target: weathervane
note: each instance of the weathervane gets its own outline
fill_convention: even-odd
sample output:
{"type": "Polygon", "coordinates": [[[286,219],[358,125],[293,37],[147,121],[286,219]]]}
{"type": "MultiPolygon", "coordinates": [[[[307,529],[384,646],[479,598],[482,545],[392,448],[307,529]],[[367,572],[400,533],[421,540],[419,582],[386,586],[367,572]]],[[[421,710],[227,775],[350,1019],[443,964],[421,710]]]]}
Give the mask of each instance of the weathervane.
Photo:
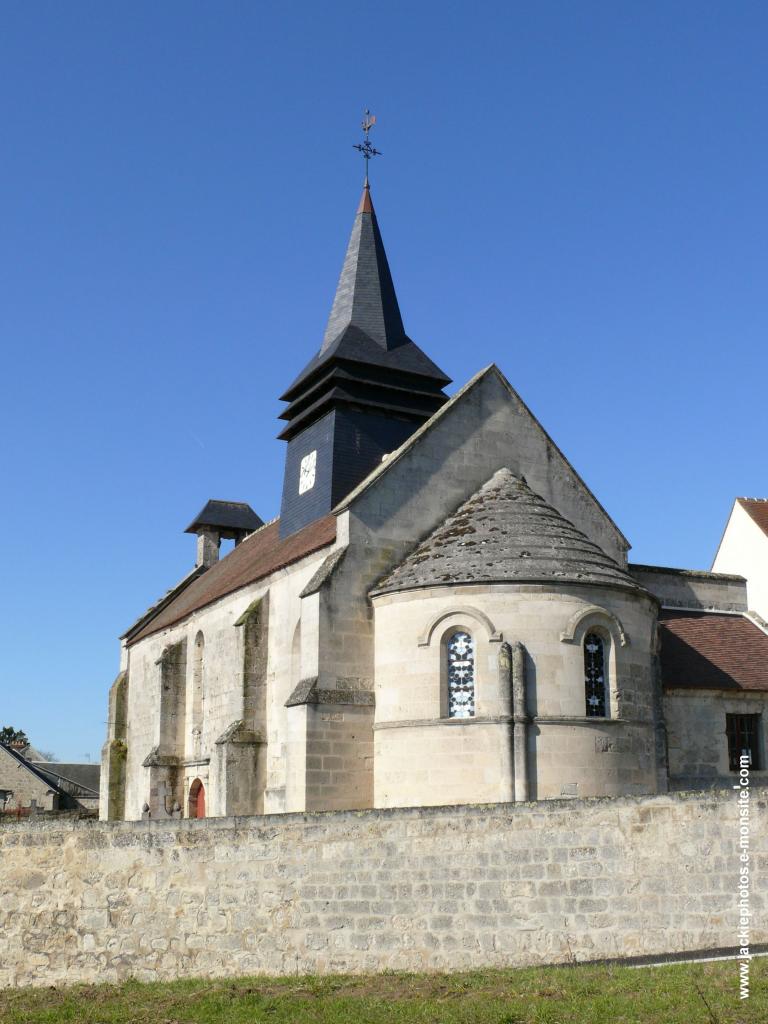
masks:
{"type": "Polygon", "coordinates": [[[364,133],[364,143],[352,145],[354,148],[361,152],[365,161],[365,186],[368,187],[368,165],[369,161],[373,156],[382,155],[378,150],[373,147],[370,141],[369,136],[370,129],[375,125],[376,121],[375,115],[371,115],[370,111],[366,109],[364,113],[364,118],[362,122],[362,129],[364,133]]]}

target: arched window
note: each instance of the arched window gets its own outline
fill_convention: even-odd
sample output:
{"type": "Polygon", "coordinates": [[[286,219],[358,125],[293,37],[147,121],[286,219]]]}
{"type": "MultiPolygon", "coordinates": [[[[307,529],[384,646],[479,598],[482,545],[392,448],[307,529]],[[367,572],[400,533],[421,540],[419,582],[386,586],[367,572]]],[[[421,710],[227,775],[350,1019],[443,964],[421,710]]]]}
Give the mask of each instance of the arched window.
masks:
{"type": "Polygon", "coordinates": [[[204,818],[206,815],[205,798],[205,791],[204,786],[201,780],[197,777],[193,782],[190,788],[188,802],[188,818],[204,818]]]}
{"type": "Polygon", "coordinates": [[[588,633],[584,640],[584,659],[585,681],[586,717],[607,717],[607,695],[605,645],[602,637],[595,633],[588,633]]]}
{"type": "Polygon", "coordinates": [[[294,686],[301,680],[301,620],[299,619],[294,631],[292,643],[291,656],[291,685],[294,686]]]}
{"type": "Polygon", "coordinates": [[[204,691],[204,654],[205,644],[203,632],[199,631],[195,639],[193,658],[193,677],[192,722],[193,728],[202,726],[204,691]]]}
{"type": "Polygon", "coordinates": [[[187,745],[187,756],[197,758],[201,757],[201,745],[203,722],[204,688],[204,658],[205,644],[203,632],[199,631],[195,638],[193,649],[191,683],[190,691],[187,698],[187,727],[189,731],[187,745]]]}
{"type": "Polygon", "coordinates": [[[457,718],[473,717],[475,713],[475,655],[473,637],[467,632],[460,629],[448,636],[446,641],[448,706],[448,717],[457,718]]]}

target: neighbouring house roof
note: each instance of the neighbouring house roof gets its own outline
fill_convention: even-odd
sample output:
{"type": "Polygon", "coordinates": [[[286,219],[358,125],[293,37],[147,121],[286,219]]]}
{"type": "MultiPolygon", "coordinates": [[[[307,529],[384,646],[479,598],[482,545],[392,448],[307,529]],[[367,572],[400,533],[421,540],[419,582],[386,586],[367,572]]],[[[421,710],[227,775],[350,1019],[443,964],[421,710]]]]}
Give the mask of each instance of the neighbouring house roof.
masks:
{"type": "Polygon", "coordinates": [[[604,551],[530,488],[524,479],[515,475],[508,469],[500,469],[402,562],[372,589],[373,594],[452,584],[485,582],[547,582],[593,584],[617,586],[641,593],[647,592],[604,551]]]}
{"type": "Polygon", "coordinates": [[[673,609],[662,609],[659,615],[660,655],[663,685],[667,689],[703,689],[768,691],[768,635],[745,615],[711,612],[678,611],[673,609]]]}
{"type": "Polygon", "coordinates": [[[192,613],[241,588],[264,578],[312,553],[333,543],[336,537],[336,518],[331,514],[310,524],[303,529],[281,540],[279,536],[279,518],[272,521],[246,538],[225,557],[211,566],[206,572],[191,581],[186,588],[161,607],[156,615],[144,624],[141,630],[127,638],[131,645],[150,635],[177,623],[192,613]]]}
{"type": "Polygon", "coordinates": [[[14,746],[14,749],[21,753],[26,760],[33,762],[44,761],[45,759],[42,753],[28,743],[27,745],[21,748],[14,746]]]}
{"type": "Polygon", "coordinates": [[[80,795],[77,791],[87,791],[90,795],[99,796],[100,764],[96,763],[68,763],[44,761],[32,762],[34,767],[51,779],[58,785],[74,795],[80,795]]]}
{"type": "Polygon", "coordinates": [[[65,797],[69,795],[65,789],[59,785],[45,772],[25,758],[19,751],[8,745],[0,743],[0,747],[25,769],[34,776],[49,789],[58,795],[65,797]]]}
{"type": "Polygon", "coordinates": [[[196,533],[200,527],[205,526],[217,527],[226,529],[254,531],[264,525],[263,521],[247,503],[217,500],[211,499],[184,532],[191,533],[196,533]]]}
{"type": "Polygon", "coordinates": [[[768,499],[749,498],[743,497],[736,499],[738,504],[743,508],[766,535],[768,535],[768,499]]]}

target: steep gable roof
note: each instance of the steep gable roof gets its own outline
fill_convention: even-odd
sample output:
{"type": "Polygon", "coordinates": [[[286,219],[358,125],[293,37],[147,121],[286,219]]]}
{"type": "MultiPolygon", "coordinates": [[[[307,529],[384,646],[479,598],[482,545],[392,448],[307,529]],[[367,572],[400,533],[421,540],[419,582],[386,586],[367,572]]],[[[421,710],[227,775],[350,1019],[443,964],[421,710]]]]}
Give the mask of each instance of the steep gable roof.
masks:
{"type": "Polygon", "coordinates": [[[60,787],[72,795],[99,796],[100,763],[67,763],[44,761],[34,761],[34,767],[60,787]]]}
{"type": "Polygon", "coordinates": [[[330,514],[282,540],[279,537],[279,519],[274,520],[252,534],[235,547],[229,554],[209,568],[205,573],[193,579],[186,588],[161,607],[159,613],[144,624],[142,629],[128,638],[128,643],[133,644],[159,631],[179,622],[191,614],[236,590],[262,579],[316,551],[333,543],[336,537],[336,518],[330,514]]]}
{"type": "Polygon", "coordinates": [[[501,469],[423,542],[395,569],[373,588],[372,594],[462,583],[527,582],[584,583],[623,587],[643,593],[643,588],[609,556],[509,469],[501,469]]]}
{"type": "Polygon", "coordinates": [[[666,689],[703,689],[768,691],[768,635],[747,617],[739,614],[662,609],[659,615],[660,657],[663,684],[666,689]]]}
{"type": "Polygon", "coordinates": [[[762,499],[741,497],[736,499],[738,504],[743,508],[766,535],[768,535],[768,499],[762,499]]]}
{"type": "Polygon", "coordinates": [[[36,778],[50,790],[60,796],[67,796],[67,791],[46,773],[29,761],[19,751],[15,750],[12,746],[0,743],[0,747],[5,754],[15,761],[30,774],[36,778]]]}
{"type": "Polygon", "coordinates": [[[609,515],[597,498],[514,389],[496,364],[490,364],[476,374],[398,448],[393,452],[337,505],[333,512],[339,513],[349,508],[370,489],[374,486],[428,434],[447,418],[468,395],[490,377],[494,376],[536,427],[547,444],[559,457],[589,498],[611,526],[619,542],[625,551],[630,549],[630,543],[609,515]]]}
{"type": "MultiPolygon", "coordinates": [[[[729,542],[734,528],[734,516],[738,508],[742,510],[761,532],[768,537],[768,498],[736,497],[734,501],[720,538],[712,563],[713,571],[716,566],[725,564],[730,567],[737,566],[740,571],[744,571],[746,567],[738,556],[734,559],[734,551],[729,549],[729,542]],[[727,557],[722,557],[721,552],[727,551],[727,557]]],[[[748,572],[744,572],[745,577],[748,572]]]]}

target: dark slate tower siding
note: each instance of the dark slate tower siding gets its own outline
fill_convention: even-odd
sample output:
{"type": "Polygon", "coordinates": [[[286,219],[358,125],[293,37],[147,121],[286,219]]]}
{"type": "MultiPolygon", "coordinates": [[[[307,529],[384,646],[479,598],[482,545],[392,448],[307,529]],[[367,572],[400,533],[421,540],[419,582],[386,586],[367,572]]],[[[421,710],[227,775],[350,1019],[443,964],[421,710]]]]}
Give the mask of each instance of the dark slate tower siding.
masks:
{"type": "Polygon", "coordinates": [[[289,442],[286,458],[280,517],[281,525],[290,524],[290,529],[281,532],[281,536],[287,536],[328,513],[333,506],[333,474],[329,471],[333,464],[333,456],[336,412],[332,409],[289,442]],[[302,459],[314,450],[318,453],[314,486],[303,494],[299,494],[300,467],[302,459]]]}
{"type": "Polygon", "coordinates": [[[281,507],[281,523],[288,528],[280,536],[287,536],[325,515],[349,493],[364,477],[381,463],[383,456],[395,450],[411,435],[418,424],[413,421],[349,407],[332,410],[290,441],[286,457],[284,484],[281,507]],[[309,491],[299,494],[300,467],[302,459],[313,451],[317,451],[315,483],[309,491]]]}
{"type": "Polygon", "coordinates": [[[451,380],[406,336],[372,200],[366,185],[354,224],[321,349],[281,398],[289,403],[280,418],[289,421],[280,436],[288,442],[281,510],[280,537],[288,536],[327,513],[381,462],[382,456],[395,450],[447,400],[442,388],[451,380]],[[316,451],[314,486],[299,494],[302,459],[316,451]]]}

